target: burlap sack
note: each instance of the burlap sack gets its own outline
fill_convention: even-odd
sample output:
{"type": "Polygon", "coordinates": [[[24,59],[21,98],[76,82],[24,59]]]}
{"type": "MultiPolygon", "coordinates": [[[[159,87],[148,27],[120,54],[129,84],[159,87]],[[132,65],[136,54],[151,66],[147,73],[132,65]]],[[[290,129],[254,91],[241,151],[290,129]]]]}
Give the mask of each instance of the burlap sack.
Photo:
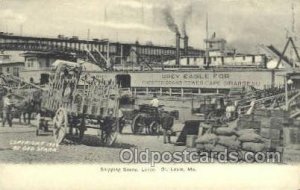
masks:
{"type": "Polygon", "coordinates": [[[257,143],[262,142],[262,137],[259,135],[255,133],[251,133],[247,134],[242,134],[242,135],[238,137],[238,140],[242,142],[252,142],[257,143]]]}
{"type": "Polygon", "coordinates": [[[265,148],[265,144],[263,143],[257,143],[249,142],[246,142],[242,143],[242,149],[247,151],[256,152],[260,152],[264,150],[265,148]]]}
{"type": "Polygon", "coordinates": [[[198,139],[194,142],[197,143],[205,144],[208,143],[216,143],[214,142],[218,141],[218,137],[214,134],[205,134],[205,135],[198,137],[198,139]]]}
{"type": "Polygon", "coordinates": [[[213,150],[215,146],[214,144],[204,144],[204,150],[208,152],[214,151],[213,150]]]}
{"type": "Polygon", "coordinates": [[[241,142],[238,140],[236,140],[232,138],[227,138],[229,139],[224,138],[220,138],[218,142],[216,142],[220,145],[227,147],[228,150],[237,150],[241,148],[241,142]]]}
{"type": "Polygon", "coordinates": [[[222,135],[218,136],[219,141],[225,141],[230,140],[235,141],[237,138],[238,137],[234,135],[230,136],[220,136],[222,135]]]}
{"type": "Polygon", "coordinates": [[[214,146],[211,151],[216,152],[226,152],[224,151],[228,148],[222,145],[221,145],[218,144],[214,146]]]}
{"type": "Polygon", "coordinates": [[[208,129],[209,128],[211,128],[211,124],[209,124],[202,122],[201,124],[200,122],[200,127],[208,129]]]}
{"type": "Polygon", "coordinates": [[[239,130],[235,132],[237,136],[240,136],[244,134],[255,133],[256,130],[254,129],[242,129],[240,130],[239,130]]]}
{"type": "Polygon", "coordinates": [[[205,149],[204,144],[200,143],[196,143],[196,149],[199,150],[204,150],[205,149]]]}
{"type": "Polygon", "coordinates": [[[230,136],[235,135],[235,130],[231,128],[227,127],[220,127],[215,130],[215,134],[219,135],[230,136]]]}

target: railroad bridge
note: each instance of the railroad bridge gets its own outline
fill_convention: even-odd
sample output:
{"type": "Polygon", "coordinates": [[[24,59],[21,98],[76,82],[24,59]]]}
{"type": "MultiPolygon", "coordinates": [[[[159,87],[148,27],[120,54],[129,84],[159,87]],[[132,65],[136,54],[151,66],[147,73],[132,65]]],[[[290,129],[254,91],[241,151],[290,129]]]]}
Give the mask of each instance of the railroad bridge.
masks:
{"type": "MultiPolygon", "coordinates": [[[[69,38],[61,37],[55,38],[20,36],[4,33],[0,33],[0,50],[27,51],[53,52],[55,53],[72,55],[76,58],[87,60],[99,66],[104,69],[109,69],[109,67],[113,65],[126,63],[145,64],[151,68],[151,64],[156,63],[161,64],[162,61],[166,61],[171,59],[175,59],[176,55],[176,47],[168,47],[152,45],[145,45],[137,43],[127,43],[111,42],[108,40],[101,40],[97,39],[91,40],[83,40],[76,38],[69,38]]],[[[199,56],[202,52],[201,50],[193,49],[189,49],[188,54],[189,55],[199,56]]],[[[181,54],[184,55],[185,50],[181,48],[181,54]]]]}

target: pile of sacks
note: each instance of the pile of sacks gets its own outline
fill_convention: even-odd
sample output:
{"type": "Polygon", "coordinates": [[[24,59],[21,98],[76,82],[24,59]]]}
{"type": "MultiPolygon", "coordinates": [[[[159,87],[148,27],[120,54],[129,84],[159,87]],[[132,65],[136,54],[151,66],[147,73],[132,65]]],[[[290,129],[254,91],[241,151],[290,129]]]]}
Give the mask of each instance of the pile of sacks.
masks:
{"type": "Polygon", "coordinates": [[[207,129],[205,134],[198,136],[195,142],[196,143],[196,147],[199,151],[214,152],[224,152],[225,150],[230,151],[245,151],[258,152],[267,150],[268,147],[267,142],[264,138],[257,134],[254,129],[244,129],[236,130],[238,129],[228,127],[223,125],[224,126],[216,127],[212,126],[208,129],[207,129]]]}

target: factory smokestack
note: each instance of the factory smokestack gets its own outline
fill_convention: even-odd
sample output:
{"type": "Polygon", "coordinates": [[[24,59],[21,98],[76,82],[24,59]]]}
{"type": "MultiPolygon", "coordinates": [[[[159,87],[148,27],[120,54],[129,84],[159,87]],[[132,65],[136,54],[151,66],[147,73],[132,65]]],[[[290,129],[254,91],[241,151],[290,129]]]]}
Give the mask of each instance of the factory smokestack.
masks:
{"type": "Polygon", "coordinates": [[[180,34],[178,31],[176,34],[176,65],[180,65],[180,38],[181,40],[180,34]]]}

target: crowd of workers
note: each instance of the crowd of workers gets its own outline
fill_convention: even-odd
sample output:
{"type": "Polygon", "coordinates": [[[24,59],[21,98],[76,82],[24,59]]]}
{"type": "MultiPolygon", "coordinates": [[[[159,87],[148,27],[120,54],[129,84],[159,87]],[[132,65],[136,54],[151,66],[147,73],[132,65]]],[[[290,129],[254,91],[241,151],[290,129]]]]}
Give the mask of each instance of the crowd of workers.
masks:
{"type": "MultiPolygon", "coordinates": [[[[214,110],[217,116],[225,115],[228,121],[229,120],[237,118],[239,114],[238,113],[238,101],[234,101],[226,100],[225,102],[223,98],[217,100],[215,99],[211,99],[211,104],[215,105],[214,110]]],[[[10,92],[3,96],[2,107],[3,105],[2,112],[2,127],[5,127],[6,123],[8,123],[9,127],[12,127],[13,111],[13,110],[15,106],[13,102],[12,101],[12,93],[10,92]]],[[[281,87],[272,87],[274,88],[270,88],[262,90],[256,90],[256,89],[249,91],[251,92],[246,93],[246,97],[251,97],[256,99],[270,96],[278,94],[283,93],[285,89],[281,87]]],[[[170,137],[172,133],[172,128],[170,127],[165,128],[167,127],[162,126],[163,133],[164,139],[164,143],[170,143],[170,137]]],[[[159,111],[160,109],[160,103],[156,94],[154,94],[152,99],[149,104],[154,107],[156,107],[159,111]]],[[[123,113],[119,110],[118,118],[123,118],[123,113]]],[[[123,124],[120,128],[121,133],[124,126],[123,124]]],[[[30,117],[29,120],[30,122],[30,117]]]]}

